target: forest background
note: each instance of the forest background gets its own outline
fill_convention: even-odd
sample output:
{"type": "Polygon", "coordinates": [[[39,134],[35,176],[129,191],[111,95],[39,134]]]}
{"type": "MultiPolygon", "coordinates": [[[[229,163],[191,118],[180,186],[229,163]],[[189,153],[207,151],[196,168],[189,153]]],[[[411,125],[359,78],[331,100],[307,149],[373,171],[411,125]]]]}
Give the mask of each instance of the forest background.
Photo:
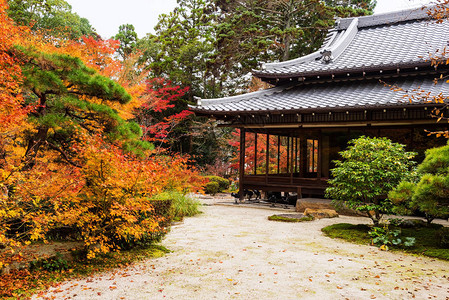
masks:
{"type": "Polygon", "coordinates": [[[166,217],[158,212],[154,199],[167,190],[185,193],[201,189],[204,184],[203,174],[229,175],[236,152],[236,132],[213,126],[213,121],[195,117],[187,108],[197,97],[210,98],[232,95],[267,87],[262,83],[252,78],[250,72],[262,62],[282,61],[298,57],[316,50],[338,17],[360,16],[372,13],[376,1],[364,0],[339,1],[331,0],[277,0],[267,1],[179,0],[176,8],[170,14],[161,15],[154,32],[139,40],[132,24],[123,24],[112,39],[102,39],[87,20],[72,12],[70,4],[63,0],[0,0],[0,244],[12,252],[33,241],[47,239],[49,232],[63,228],[73,229],[84,243],[88,257],[120,248],[133,242],[152,238],[165,230],[166,217]]]}

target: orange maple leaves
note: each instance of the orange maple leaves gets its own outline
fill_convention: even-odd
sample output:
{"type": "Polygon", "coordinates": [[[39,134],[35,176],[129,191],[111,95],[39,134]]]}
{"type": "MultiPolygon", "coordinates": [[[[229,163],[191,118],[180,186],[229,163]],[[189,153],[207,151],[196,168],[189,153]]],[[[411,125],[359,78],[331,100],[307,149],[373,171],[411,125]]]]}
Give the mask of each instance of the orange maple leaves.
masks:
{"type": "MultiPolygon", "coordinates": [[[[0,195],[0,244],[16,250],[21,243],[36,240],[45,240],[49,230],[61,227],[77,228],[87,248],[89,257],[93,257],[96,253],[119,249],[118,240],[140,239],[143,235],[162,231],[165,217],[156,214],[151,203],[151,197],[167,189],[185,192],[196,189],[202,185],[202,180],[195,169],[190,166],[187,157],[156,155],[152,150],[143,150],[140,157],[122,150],[122,141],[111,141],[101,126],[93,131],[68,121],[57,126],[68,126],[71,135],[64,153],[45,139],[41,148],[37,153],[32,165],[26,165],[27,142],[38,130],[38,125],[29,119],[34,107],[27,106],[27,101],[32,102],[32,97],[22,90],[23,79],[22,66],[11,50],[16,44],[43,53],[65,54],[79,58],[89,67],[121,84],[133,98],[129,104],[122,104],[90,96],[80,95],[83,101],[110,106],[123,119],[134,119],[134,111],[144,103],[157,103],[164,100],[148,89],[147,73],[138,66],[137,54],[124,61],[117,60],[115,56],[118,44],[115,40],[96,40],[88,36],[78,41],[54,38],[16,26],[6,13],[7,0],[0,0],[0,195]],[[62,158],[69,154],[71,163],[62,158]]],[[[49,131],[60,129],[49,127],[49,131]]]]}

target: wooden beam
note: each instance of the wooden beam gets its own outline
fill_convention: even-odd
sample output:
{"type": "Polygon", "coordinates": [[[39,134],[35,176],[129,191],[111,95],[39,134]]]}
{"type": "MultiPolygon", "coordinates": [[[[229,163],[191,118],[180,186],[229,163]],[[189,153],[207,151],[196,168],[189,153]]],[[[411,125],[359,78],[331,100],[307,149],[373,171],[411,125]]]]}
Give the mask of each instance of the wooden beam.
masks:
{"type": "Polygon", "coordinates": [[[245,161],[245,155],[246,129],[241,127],[240,132],[240,145],[239,172],[239,194],[240,200],[243,200],[244,198],[243,192],[244,188],[244,183],[245,161]]]}
{"type": "Polygon", "coordinates": [[[353,127],[380,126],[409,126],[430,125],[435,124],[435,119],[428,118],[430,119],[401,120],[369,121],[361,122],[357,121],[351,122],[328,122],[324,123],[320,122],[313,123],[289,124],[291,123],[279,124],[250,124],[252,125],[244,124],[219,124],[218,127],[230,127],[239,128],[243,125],[245,128],[262,129],[268,129],[295,130],[303,128],[312,128],[316,129],[325,128],[338,128],[353,127]]]}

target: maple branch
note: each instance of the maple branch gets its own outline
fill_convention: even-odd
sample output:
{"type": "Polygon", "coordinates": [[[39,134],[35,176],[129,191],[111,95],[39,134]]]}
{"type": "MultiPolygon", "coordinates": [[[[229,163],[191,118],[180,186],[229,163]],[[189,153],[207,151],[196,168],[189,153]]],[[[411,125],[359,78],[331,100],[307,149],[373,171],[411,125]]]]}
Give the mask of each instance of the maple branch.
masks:
{"type": "Polygon", "coordinates": [[[65,151],[59,147],[54,144],[50,142],[46,141],[46,144],[52,148],[54,150],[58,151],[69,164],[78,168],[82,168],[82,166],[73,161],[69,159],[65,151]]]}

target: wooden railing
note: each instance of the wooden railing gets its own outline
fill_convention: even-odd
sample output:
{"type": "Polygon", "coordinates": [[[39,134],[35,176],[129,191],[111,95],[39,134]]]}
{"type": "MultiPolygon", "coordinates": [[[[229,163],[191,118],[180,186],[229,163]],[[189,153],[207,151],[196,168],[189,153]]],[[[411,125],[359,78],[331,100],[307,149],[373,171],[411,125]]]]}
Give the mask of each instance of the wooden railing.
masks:
{"type": "Polygon", "coordinates": [[[243,188],[248,189],[255,189],[264,191],[283,192],[296,192],[300,198],[302,193],[303,194],[324,195],[324,190],[328,187],[327,178],[303,178],[292,176],[289,174],[272,174],[268,175],[247,175],[243,176],[243,188]]]}

